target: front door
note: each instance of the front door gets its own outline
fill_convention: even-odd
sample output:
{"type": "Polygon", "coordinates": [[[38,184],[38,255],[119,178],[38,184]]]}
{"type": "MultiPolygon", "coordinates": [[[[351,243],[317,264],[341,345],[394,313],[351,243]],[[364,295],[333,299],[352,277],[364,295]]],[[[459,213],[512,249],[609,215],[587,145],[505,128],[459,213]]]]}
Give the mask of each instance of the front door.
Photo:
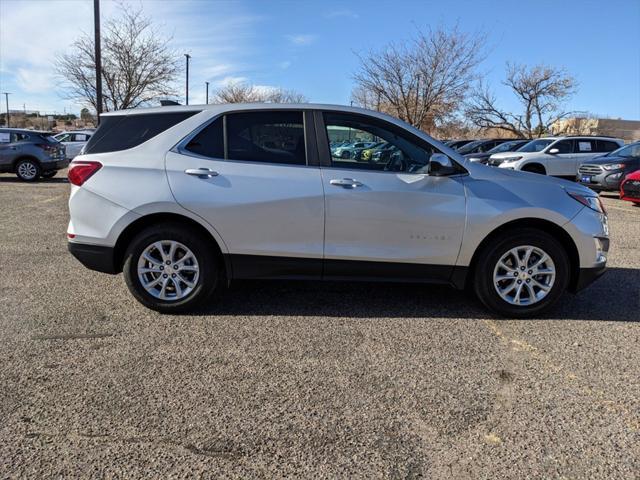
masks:
{"type": "Polygon", "coordinates": [[[547,152],[554,150],[558,151],[554,153],[546,153],[546,164],[545,166],[547,175],[570,177],[575,178],[577,170],[577,159],[576,154],[574,151],[574,140],[570,139],[558,141],[547,148],[547,152]]]}
{"type": "Polygon", "coordinates": [[[185,145],[169,153],[166,158],[166,168],[171,188],[178,203],[206,220],[218,233],[228,248],[235,278],[320,277],[322,268],[324,217],[324,198],[319,166],[308,166],[303,112],[294,110],[272,111],[261,111],[231,113],[214,121],[196,135],[185,145]]]}
{"type": "MultiPolygon", "coordinates": [[[[323,158],[322,179],[325,192],[325,254],[324,276],[328,278],[348,276],[448,281],[456,261],[462,240],[465,221],[465,207],[464,174],[445,177],[428,176],[426,171],[427,161],[435,149],[425,141],[399,127],[366,115],[325,112],[322,116],[317,116],[319,128],[326,131],[327,143],[340,141],[345,137],[381,143],[365,160],[346,159],[334,156],[323,158]]],[[[319,145],[321,156],[328,157],[329,148],[319,145]]],[[[322,144],[325,136],[321,133],[318,140],[322,144]]]]}

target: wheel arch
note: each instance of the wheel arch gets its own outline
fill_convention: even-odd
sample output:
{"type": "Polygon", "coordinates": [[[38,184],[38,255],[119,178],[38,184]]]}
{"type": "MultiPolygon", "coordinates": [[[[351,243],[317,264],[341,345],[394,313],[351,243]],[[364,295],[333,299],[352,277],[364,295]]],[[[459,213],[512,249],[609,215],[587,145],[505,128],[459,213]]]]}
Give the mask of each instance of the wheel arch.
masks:
{"type": "Polygon", "coordinates": [[[41,168],[42,168],[42,164],[38,158],[32,155],[28,154],[22,154],[13,160],[12,165],[12,171],[15,173],[18,162],[22,160],[30,160],[35,161],[36,164],[41,168]]]}
{"type": "Polygon", "coordinates": [[[521,170],[524,171],[528,172],[535,173],[541,172],[546,175],[546,167],[541,163],[537,161],[533,161],[529,163],[527,163],[521,167],[521,170]]]}
{"type": "Polygon", "coordinates": [[[488,245],[497,238],[511,231],[526,228],[530,229],[533,228],[550,234],[561,243],[568,255],[570,266],[569,290],[574,288],[578,280],[580,265],[578,248],[568,232],[563,228],[557,224],[545,219],[537,218],[520,218],[506,223],[496,228],[487,235],[480,243],[475,250],[468,268],[464,286],[468,286],[475,274],[475,269],[481,253],[485,248],[488,245]]]}
{"type": "Polygon", "coordinates": [[[228,255],[223,255],[221,247],[214,235],[203,225],[197,221],[187,216],[175,213],[163,212],[151,213],[138,218],[129,224],[119,235],[114,248],[114,266],[117,274],[121,272],[124,262],[124,257],[127,247],[135,236],[144,229],[154,225],[165,223],[182,224],[197,231],[209,242],[224,266],[226,278],[230,278],[231,270],[231,266],[228,262],[228,255]]]}

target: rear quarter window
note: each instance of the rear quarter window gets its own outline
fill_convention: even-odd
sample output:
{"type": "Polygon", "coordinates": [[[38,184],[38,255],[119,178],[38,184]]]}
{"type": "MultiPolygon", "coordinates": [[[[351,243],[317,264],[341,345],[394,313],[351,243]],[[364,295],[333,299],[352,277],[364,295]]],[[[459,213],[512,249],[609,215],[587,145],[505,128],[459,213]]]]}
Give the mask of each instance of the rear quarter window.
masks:
{"type": "Polygon", "coordinates": [[[141,144],[183,121],[199,112],[194,110],[186,112],[176,112],[107,116],[103,117],[99,127],[87,143],[85,149],[85,154],[102,153],[125,150],[135,147],[141,144]]]}

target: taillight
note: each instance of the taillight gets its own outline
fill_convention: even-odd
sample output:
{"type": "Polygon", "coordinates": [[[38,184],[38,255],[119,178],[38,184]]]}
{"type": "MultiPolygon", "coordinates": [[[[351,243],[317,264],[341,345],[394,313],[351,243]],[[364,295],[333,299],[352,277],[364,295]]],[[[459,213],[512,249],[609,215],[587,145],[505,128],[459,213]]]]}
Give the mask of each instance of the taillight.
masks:
{"type": "Polygon", "coordinates": [[[53,145],[49,144],[35,144],[35,146],[40,148],[48,152],[57,150],[57,147],[53,145]]]}
{"type": "Polygon", "coordinates": [[[80,161],[78,162],[71,162],[68,172],[68,178],[71,184],[78,186],[82,185],[94,174],[102,167],[102,163],[95,161],[80,161]]]}

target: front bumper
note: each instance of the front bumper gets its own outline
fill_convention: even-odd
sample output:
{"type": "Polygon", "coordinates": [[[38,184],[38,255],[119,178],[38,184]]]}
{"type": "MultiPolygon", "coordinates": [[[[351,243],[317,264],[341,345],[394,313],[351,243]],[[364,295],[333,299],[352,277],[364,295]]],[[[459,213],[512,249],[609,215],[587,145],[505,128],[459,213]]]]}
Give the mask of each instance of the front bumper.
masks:
{"type": "Polygon", "coordinates": [[[571,292],[575,293],[587,287],[606,272],[606,265],[603,264],[602,266],[591,268],[579,268],[578,274],[570,288],[571,292]]]}
{"type": "Polygon", "coordinates": [[[634,201],[640,201],[640,180],[627,180],[622,184],[621,189],[621,199],[625,200],[634,201]]]}
{"type": "Polygon", "coordinates": [[[604,171],[601,173],[595,175],[578,173],[576,176],[576,182],[586,186],[596,191],[618,191],[621,183],[624,178],[625,171],[618,170],[620,171],[604,171]]]}
{"type": "Polygon", "coordinates": [[[86,267],[99,272],[113,274],[119,273],[119,269],[115,266],[115,249],[111,247],[68,242],[68,249],[70,253],[86,267]]]}
{"type": "Polygon", "coordinates": [[[51,162],[43,163],[42,166],[43,170],[46,171],[60,170],[66,168],[67,168],[70,162],[68,159],[61,159],[63,160],[59,160],[51,162]]]}

